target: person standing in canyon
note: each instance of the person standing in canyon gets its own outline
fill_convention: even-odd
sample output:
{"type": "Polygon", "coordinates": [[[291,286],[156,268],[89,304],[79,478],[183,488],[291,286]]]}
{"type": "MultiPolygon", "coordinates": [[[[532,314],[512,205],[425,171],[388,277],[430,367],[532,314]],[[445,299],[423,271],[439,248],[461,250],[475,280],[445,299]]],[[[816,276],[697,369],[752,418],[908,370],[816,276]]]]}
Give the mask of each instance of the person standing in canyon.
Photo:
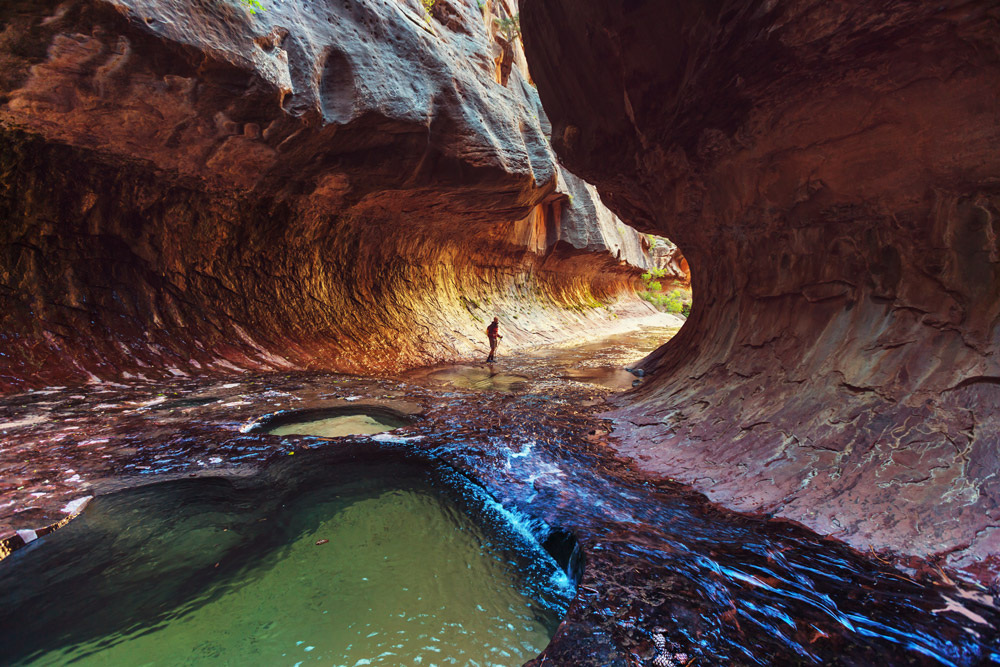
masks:
{"type": "Polygon", "coordinates": [[[487,328],[486,332],[489,340],[490,347],[490,351],[488,356],[486,362],[490,363],[495,361],[495,352],[499,341],[502,337],[499,333],[499,322],[498,317],[495,317],[491,324],[487,328]]]}

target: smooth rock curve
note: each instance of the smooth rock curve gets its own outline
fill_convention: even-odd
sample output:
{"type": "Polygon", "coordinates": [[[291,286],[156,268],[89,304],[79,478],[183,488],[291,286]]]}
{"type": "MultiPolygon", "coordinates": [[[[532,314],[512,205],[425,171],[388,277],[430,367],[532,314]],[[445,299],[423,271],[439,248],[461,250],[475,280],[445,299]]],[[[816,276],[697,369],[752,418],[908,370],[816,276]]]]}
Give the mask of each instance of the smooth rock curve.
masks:
{"type": "Polygon", "coordinates": [[[566,166],[596,185],[612,210],[642,231],[664,234],[677,243],[690,263],[696,298],[690,320],[679,335],[644,362],[653,377],[615,413],[621,447],[649,471],[685,481],[731,507],[791,518],[866,550],[871,546],[937,559],[990,583],[1000,572],[1000,244],[1000,64],[998,11],[994,2],[752,2],[525,0],[521,3],[526,52],[553,130],[553,142],[566,166]]]}

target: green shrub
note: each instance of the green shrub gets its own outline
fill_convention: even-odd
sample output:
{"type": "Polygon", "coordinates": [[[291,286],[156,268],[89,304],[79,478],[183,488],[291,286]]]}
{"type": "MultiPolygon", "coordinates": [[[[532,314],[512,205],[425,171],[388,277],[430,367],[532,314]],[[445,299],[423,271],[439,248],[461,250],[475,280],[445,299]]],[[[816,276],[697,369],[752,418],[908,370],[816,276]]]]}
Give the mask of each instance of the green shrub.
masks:
{"type": "Polygon", "coordinates": [[[671,313],[681,314],[687,317],[690,312],[691,303],[685,300],[684,294],[678,290],[674,290],[668,294],[660,294],[648,291],[644,291],[638,292],[638,296],[654,305],[659,310],[671,313]]]}
{"type": "Polygon", "coordinates": [[[663,303],[663,308],[666,312],[673,313],[681,313],[683,309],[683,299],[681,294],[676,290],[667,295],[662,295],[663,303]]]}
{"type": "Polygon", "coordinates": [[[648,271],[641,274],[641,278],[649,290],[658,291],[662,289],[662,284],[657,280],[666,276],[666,269],[653,268],[648,271]]]}
{"type": "Polygon", "coordinates": [[[264,11],[265,9],[259,0],[241,0],[242,3],[248,6],[251,12],[255,14],[257,10],[264,11]]]}
{"type": "Polygon", "coordinates": [[[516,14],[509,18],[495,18],[494,21],[501,35],[507,42],[511,42],[515,38],[520,36],[519,14],[516,14]]]}

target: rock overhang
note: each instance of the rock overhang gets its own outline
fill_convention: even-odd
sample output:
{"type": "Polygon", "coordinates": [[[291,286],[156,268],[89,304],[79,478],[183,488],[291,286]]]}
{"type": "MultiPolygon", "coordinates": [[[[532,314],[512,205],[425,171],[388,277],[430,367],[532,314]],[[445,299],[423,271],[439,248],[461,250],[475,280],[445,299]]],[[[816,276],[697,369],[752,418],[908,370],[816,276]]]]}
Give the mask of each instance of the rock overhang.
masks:
{"type": "MultiPolygon", "coordinates": [[[[5,27],[0,53],[11,66],[1,85],[7,229],[9,364],[4,387],[40,386],[66,373],[78,379],[248,368],[324,367],[357,372],[404,367],[469,353],[480,324],[470,302],[514,313],[527,302],[543,331],[576,326],[558,313],[562,306],[606,302],[630,293],[635,270],[649,265],[637,235],[608,214],[594,191],[560,168],[544,134],[547,123],[534,90],[517,67],[498,84],[486,20],[472,3],[451,3],[446,22],[427,14],[419,2],[277,3],[254,15],[239,2],[181,3],[142,0],[83,0],[64,3],[13,3],[0,10],[5,27]],[[414,332],[398,343],[387,331],[414,332]]],[[[511,320],[527,342],[533,328],[511,320]]]]}
{"type": "Polygon", "coordinates": [[[1000,247],[997,242],[1000,131],[995,121],[1000,64],[994,44],[998,17],[990,3],[880,3],[853,4],[728,2],[715,4],[634,2],[615,4],[526,1],[522,4],[526,49],[561,159],[598,188],[609,207],[642,231],[666,234],[684,250],[698,295],[687,327],[645,363],[655,378],[617,412],[624,448],[649,470],[694,482],[712,498],[742,509],[784,515],[863,548],[873,544],[927,556],[937,554],[970,575],[992,580],[996,566],[992,524],[1000,494],[993,483],[1000,367],[1000,247]]]}

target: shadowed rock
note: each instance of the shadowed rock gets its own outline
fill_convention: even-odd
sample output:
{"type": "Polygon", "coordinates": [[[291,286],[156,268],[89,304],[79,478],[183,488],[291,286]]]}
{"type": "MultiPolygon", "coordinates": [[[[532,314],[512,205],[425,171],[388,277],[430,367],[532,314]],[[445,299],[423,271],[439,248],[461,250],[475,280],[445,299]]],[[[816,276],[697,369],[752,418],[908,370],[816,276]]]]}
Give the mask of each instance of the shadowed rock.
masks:
{"type": "Polygon", "coordinates": [[[644,363],[653,376],[616,414],[621,448],[652,472],[682,479],[732,507],[787,516],[867,550],[869,543],[920,556],[937,554],[969,574],[991,582],[1000,567],[1000,482],[996,481],[1000,398],[1000,197],[998,16],[993,2],[816,2],[595,2],[572,0],[525,0],[521,7],[526,49],[543,103],[553,125],[553,143],[567,167],[596,185],[610,208],[642,231],[665,234],[677,243],[690,263],[697,299],[685,329],[644,363]]]}

